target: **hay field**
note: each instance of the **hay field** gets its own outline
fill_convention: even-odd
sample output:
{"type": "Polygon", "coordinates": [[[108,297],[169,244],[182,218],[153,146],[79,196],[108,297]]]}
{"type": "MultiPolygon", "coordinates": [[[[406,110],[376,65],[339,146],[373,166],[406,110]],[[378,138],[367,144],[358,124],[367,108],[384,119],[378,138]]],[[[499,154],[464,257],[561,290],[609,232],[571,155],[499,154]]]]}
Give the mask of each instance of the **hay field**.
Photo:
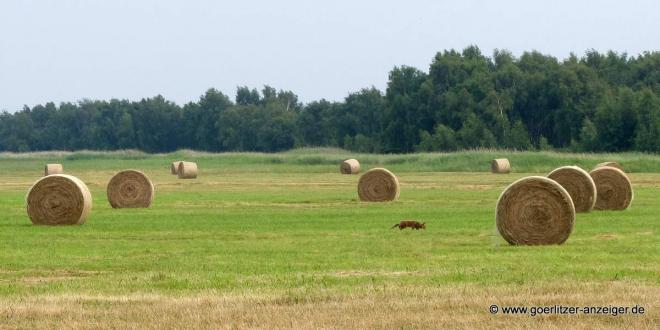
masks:
{"type": "Polygon", "coordinates": [[[280,154],[235,154],[217,155],[189,152],[152,156],[134,152],[96,153],[2,154],[0,161],[0,328],[180,328],[201,327],[224,328],[565,328],[657,328],[660,323],[660,157],[637,154],[613,155],[581,155],[542,153],[502,153],[486,151],[453,154],[357,155],[363,171],[379,165],[398,175],[402,190],[397,202],[382,204],[359,203],[356,186],[359,176],[339,174],[339,161],[350,154],[339,150],[297,150],[280,154]],[[502,189],[515,180],[529,174],[545,174],[558,165],[580,165],[586,168],[611,158],[629,166],[636,196],[629,211],[578,213],[573,234],[563,246],[511,247],[497,233],[494,222],[495,203],[502,189]],[[83,226],[61,227],[32,226],[26,214],[24,200],[28,187],[41,176],[45,162],[63,163],[65,172],[83,179],[95,198],[92,213],[83,226]],[[112,209],[106,199],[106,185],[116,170],[136,168],[148,175],[155,185],[155,198],[150,209],[112,209]],[[645,315],[516,315],[490,314],[489,305],[507,306],[644,306],[645,315]],[[182,181],[170,174],[170,162],[183,159],[199,162],[199,179],[182,181]],[[499,156],[510,158],[514,173],[507,175],[489,174],[490,160],[499,156]],[[405,218],[426,221],[426,231],[388,229],[405,218]]]}

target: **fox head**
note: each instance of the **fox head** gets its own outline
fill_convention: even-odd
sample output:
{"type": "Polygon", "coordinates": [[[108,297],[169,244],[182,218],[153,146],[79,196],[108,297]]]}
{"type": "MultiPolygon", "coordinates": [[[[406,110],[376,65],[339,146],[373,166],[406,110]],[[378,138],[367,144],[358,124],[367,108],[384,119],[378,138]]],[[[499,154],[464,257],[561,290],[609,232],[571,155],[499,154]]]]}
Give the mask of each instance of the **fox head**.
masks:
{"type": "Polygon", "coordinates": [[[420,227],[424,229],[427,228],[425,226],[425,222],[421,223],[421,226],[420,227]]]}

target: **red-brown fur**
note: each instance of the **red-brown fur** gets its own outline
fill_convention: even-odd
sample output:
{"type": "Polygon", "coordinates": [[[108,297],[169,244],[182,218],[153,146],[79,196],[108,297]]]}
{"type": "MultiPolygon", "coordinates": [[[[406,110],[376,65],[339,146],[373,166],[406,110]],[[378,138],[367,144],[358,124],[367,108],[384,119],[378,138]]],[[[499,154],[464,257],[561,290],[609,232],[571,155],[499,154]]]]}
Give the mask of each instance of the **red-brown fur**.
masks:
{"type": "Polygon", "coordinates": [[[417,221],[408,220],[404,220],[390,228],[392,229],[398,226],[400,230],[402,230],[409,227],[416,230],[421,229],[425,229],[425,222],[421,223],[417,221]]]}

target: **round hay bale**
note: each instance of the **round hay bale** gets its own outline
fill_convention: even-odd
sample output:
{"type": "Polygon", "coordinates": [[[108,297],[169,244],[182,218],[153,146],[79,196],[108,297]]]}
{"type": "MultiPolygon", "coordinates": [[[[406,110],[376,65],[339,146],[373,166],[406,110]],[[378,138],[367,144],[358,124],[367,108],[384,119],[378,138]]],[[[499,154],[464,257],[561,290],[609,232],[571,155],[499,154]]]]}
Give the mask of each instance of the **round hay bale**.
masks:
{"type": "Polygon", "coordinates": [[[27,211],[29,217],[33,224],[38,225],[66,225],[83,224],[88,216],[91,212],[92,204],[92,197],[90,192],[85,183],[73,176],[62,174],[54,174],[42,178],[36,181],[30,189],[26,197],[27,211]]]}
{"type": "Polygon", "coordinates": [[[45,167],[44,172],[44,176],[46,176],[54,174],[62,174],[63,172],[63,165],[61,164],[46,164],[45,167]]]}
{"type": "Polygon", "coordinates": [[[613,167],[619,169],[619,170],[624,171],[623,167],[617,162],[613,161],[609,161],[607,162],[599,163],[593,168],[594,170],[598,168],[607,166],[608,167],[613,167]]]}
{"type": "Polygon", "coordinates": [[[368,202],[379,202],[392,201],[398,198],[400,189],[397,177],[391,172],[383,168],[374,168],[364,173],[360,178],[358,184],[358,194],[361,201],[368,202]]]}
{"type": "Polygon", "coordinates": [[[491,163],[491,172],[493,173],[502,174],[506,174],[510,173],[511,169],[511,167],[508,159],[503,158],[501,159],[494,159],[491,163]]]}
{"type": "Polygon", "coordinates": [[[178,168],[178,178],[181,179],[193,179],[197,177],[198,172],[198,168],[196,163],[192,162],[189,162],[183,161],[179,163],[178,168]]]}
{"type": "Polygon", "coordinates": [[[633,199],[633,190],[631,182],[622,170],[612,167],[605,166],[591,170],[590,174],[597,188],[597,197],[595,207],[598,210],[624,210],[629,207],[633,199]]]}
{"type": "Polygon", "coordinates": [[[171,167],[171,173],[172,175],[176,175],[178,174],[178,170],[179,164],[183,161],[174,161],[176,162],[172,162],[171,167]]]}
{"type": "Polygon", "coordinates": [[[360,170],[360,164],[358,160],[354,159],[347,159],[342,162],[340,166],[340,170],[341,174],[358,174],[360,170]]]}
{"type": "Polygon", "coordinates": [[[149,207],[153,200],[154,196],[154,186],[147,176],[142,172],[134,170],[124,170],[114,175],[111,179],[107,186],[107,195],[110,205],[114,208],[145,208],[149,207]]]}
{"type": "Polygon", "coordinates": [[[592,210],[596,202],[597,193],[595,184],[589,173],[576,166],[564,166],[556,169],[549,173],[547,177],[559,183],[569,194],[573,202],[576,212],[588,212],[592,210]]]}
{"type": "Polygon", "coordinates": [[[548,178],[537,176],[531,176],[516,181],[504,190],[498,199],[496,211],[496,225],[499,232],[506,241],[513,245],[538,245],[561,244],[566,241],[571,234],[575,219],[575,209],[569,193],[558,183],[548,178]]]}

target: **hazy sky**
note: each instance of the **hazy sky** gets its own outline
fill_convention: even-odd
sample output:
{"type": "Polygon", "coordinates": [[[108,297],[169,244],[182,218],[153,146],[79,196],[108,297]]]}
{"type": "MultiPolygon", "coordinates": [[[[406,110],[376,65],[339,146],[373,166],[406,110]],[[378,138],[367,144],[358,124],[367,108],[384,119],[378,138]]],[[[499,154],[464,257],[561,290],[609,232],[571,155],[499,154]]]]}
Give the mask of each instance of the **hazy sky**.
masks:
{"type": "Polygon", "coordinates": [[[426,1],[418,0],[396,1],[303,1],[117,0],[1,0],[0,5],[0,110],[13,111],[40,103],[115,98],[136,100],[159,94],[180,104],[196,100],[207,88],[215,87],[233,98],[237,85],[261,88],[265,84],[297,93],[304,102],[320,99],[341,100],[349,93],[372,85],[384,90],[388,73],[395,65],[411,65],[426,71],[435,52],[445,49],[461,49],[473,43],[490,55],[495,48],[511,50],[515,55],[532,49],[563,58],[571,52],[581,55],[590,48],[602,51],[610,49],[635,55],[644,50],[660,50],[660,5],[658,1],[505,1],[426,1]]]}

